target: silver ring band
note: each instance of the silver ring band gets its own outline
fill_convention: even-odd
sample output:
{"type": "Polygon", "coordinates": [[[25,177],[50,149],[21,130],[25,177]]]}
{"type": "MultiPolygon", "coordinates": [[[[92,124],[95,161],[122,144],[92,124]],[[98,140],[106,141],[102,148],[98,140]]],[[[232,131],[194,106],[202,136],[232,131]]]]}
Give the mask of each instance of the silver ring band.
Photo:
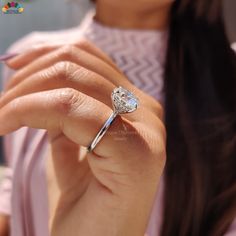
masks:
{"type": "Polygon", "coordinates": [[[111,95],[112,102],[114,110],[113,112],[102,127],[92,142],[88,147],[87,150],[88,152],[92,152],[96,146],[105,134],[117,116],[117,115],[126,113],[130,113],[136,110],[138,106],[139,102],[138,98],[129,91],[121,87],[119,87],[114,89],[111,95]]]}
{"type": "Polygon", "coordinates": [[[111,114],[111,115],[107,120],[96,136],[88,148],[87,147],[88,152],[92,152],[95,147],[105,134],[110,126],[113,122],[119,113],[115,111],[111,114]]]}

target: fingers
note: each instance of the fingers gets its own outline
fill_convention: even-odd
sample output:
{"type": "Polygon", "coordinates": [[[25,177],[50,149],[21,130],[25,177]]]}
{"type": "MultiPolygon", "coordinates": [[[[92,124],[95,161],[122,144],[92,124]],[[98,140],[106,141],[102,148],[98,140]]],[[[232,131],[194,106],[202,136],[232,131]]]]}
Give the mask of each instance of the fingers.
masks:
{"type": "MultiPolygon", "coordinates": [[[[73,88],[105,104],[112,109],[113,109],[111,98],[111,92],[114,90],[115,86],[107,80],[95,73],[77,65],[69,62],[60,62],[47,69],[38,72],[25,79],[25,80],[6,92],[0,100],[0,108],[2,107],[14,99],[21,96],[37,92],[50,90],[60,88],[73,88]]],[[[134,113],[129,114],[128,118],[133,121],[138,120],[145,120],[144,114],[149,114],[150,112],[146,107],[141,105],[139,109],[134,113]]]]}
{"type": "Polygon", "coordinates": [[[58,45],[54,46],[50,45],[45,45],[47,46],[44,46],[32,48],[20,54],[9,60],[8,60],[6,64],[13,69],[17,70],[26,65],[30,63],[37,58],[58,48],[59,47],[58,45]]]}
{"type": "MultiPolygon", "coordinates": [[[[32,127],[30,128],[45,129],[51,131],[60,131],[72,141],[87,148],[95,136],[112,112],[111,109],[104,104],[76,90],[66,88],[68,89],[57,89],[49,91],[31,94],[21,97],[15,99],[3,107],[0,112],[0,135],[4,135],[25,126],[32,127]]],[[[136,129],[132,123],[123,117],[118,116],[110,128],[111,135],[106,134],[93,152],[97,155],[107,157],[111,156],[115,153],[119,156],[124,155],[124,150],[126,150],[128,156],[131,151],[133,155],[139,153],[135,153],[135,148],[137,148],[137,142],[140,138],[136,129]],[[128,139],[128,143],[125,139],[119,141],[114,138],[115,134],[125,129],[127,130],[123,137],[128,139]]]]}
{"type": "Polygon", "coordinates": [[[72,46],[72,45],[60,48],[58,45],[53,47],[51,46],[46,46],[32,50],[24,55],[19,56],[14,59],[15,61],[10,60],[9,64],[15,65],[21,62],[21,66],[25,65],[24,63],[30,58],[33,62],[26,66],[14,75],[7,86],[7,90],[12,88],[33,74],[41,70],[51,66],[55,63],[59,61],[65,61],[63,60],[71,61],[79,65],[95,72],[99,74],[112,83],[116,86],[122,86],[133,92],[140,98],[143,105],[153,113],[163,120],[163,110],[160,104],[153,98],[145,94],[129,82],[124,76],[119,73],[119,69],[114,69],[115,67],[109,58],[105,54],[95,47],[90,43],[86,41],[82,41],[72,46]],[[34,59],[34,57],[39,57],[38,59],[34,59]],[[49,53],[49,55],[45,54],[49,53]]]}
{"type": "MultiPolygon", "coordinates": [[[[44,46],[39,46],[31,49],[17,56],[12,59],[7,61],[7,65],[12,68],[15,69],[19,69],[25,66],[33,61],[38,58],[44,55],[62,47],[64,46],[62,45],[42,45],[44,46]]],[[[80,41],[73,44],[68,45],[68,46],[80,48],[82,50],[96,57],[110,65],[112,67],[119,72],[120,71],[113,61],[101,50],[95,46],[87,40],[83,39],[80,40],[80,41]]]]}
{"type": "MultiPolygon", "coordinates": [[[[34,74],[37,74],[39,71],[51,66],[60,61],[70,61],[76,64],[102,76],[105,80],[106,79],[117,87],[122,86],[135,93],[139,98],[146,98],[141,100],[146,108],[152,111],[160,117],[161,116],[161,110],[156,103],[152,98],[147,96],[130,83],[126,78],[103,61],[90,54],[72,46],[66,46],[41,57],[37,59],[29,65],[25,67],[18,72],[13,76],[9,82],[6,90],[10,90],[17,86],[29,77],[34,78],[34,74]]],[[[97,89],[99,90],[105,88],[106,84],[97,89]]],[[[84,90],[81,91],[87,94],[84,90]]],[[[78,72],[77,75],[80,77],[78,72]]],[[[110,97],[110,93],[108,97],[106,98],[110,97]]],[[[103,100],[103,102],[108,103],[103,100]]],[[[61,88],[61,86],[58,87],[61,88]]],[[[89,95],[92,96],[92,94],[89,95]]]]}
{"type": "Polygon", "coordinates": [[[0,214],[0,235],[4,236],[5,235],[9,235],[10,231],[9,233],[10,225],[10,221],[9,217],[10,218],[9,216],[4,214],[0,214]]]}
{"type": "Polygon", "coordinates": [[[115,87],[112,83],[95,73],[77,65],[69,62],[59,62],[51,67],[33,74],[29,77],[24,79],[23,81],[16,86],[6,92],[0,100],[0,108],[15,98],[28,94],[43,91],[55,89],[60,88],[73,88],[79,91],[100,101],[108,106],[112,109],[111,97],[110,99],[111,92],[115,87]]]}
{"type": "Polygon", "coordinates": [[[39,71],[52,66],[56,63],[63,61],[69,61],[74,63],[94,72],[99,74],[110,81],[115,84],[119,83],[122,84],[127,83],[127,79],[118,72],[111,67],[111,66],[95,56],[84,51],[74,46],[66,46],[61,48],[60,48],[42,56],[36,59],[31,63],[27,65],[20,70],[12,76],[7,85],[5,90],[8,90],[15,86],[16,86],[26,78],[31,75],[39,71]]]}
{"type": "Polygon", "coordinates": [[[120,72],[120,70],[117,66],[106,53],[103,52],[103,51],[87,40],[85,39],[81,39],[81,40],[77,42],[76,41],[74,45],[79,48],[93,55],[102,60],[108,64],[112,67],[119,72],[120,72]]]}

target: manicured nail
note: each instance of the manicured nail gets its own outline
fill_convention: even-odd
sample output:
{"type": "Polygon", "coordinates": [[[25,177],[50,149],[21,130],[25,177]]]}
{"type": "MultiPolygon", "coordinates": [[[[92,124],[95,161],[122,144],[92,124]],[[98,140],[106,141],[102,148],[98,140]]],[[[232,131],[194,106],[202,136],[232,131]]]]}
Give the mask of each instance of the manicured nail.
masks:
{"type": "Polygon", "coordinates": [[[10,59],[11,59],[16,56],[20,54],[17,53],[9,53],[11,54],[6,54],[0,55],[0,62],[4,62],[10,59]]]}

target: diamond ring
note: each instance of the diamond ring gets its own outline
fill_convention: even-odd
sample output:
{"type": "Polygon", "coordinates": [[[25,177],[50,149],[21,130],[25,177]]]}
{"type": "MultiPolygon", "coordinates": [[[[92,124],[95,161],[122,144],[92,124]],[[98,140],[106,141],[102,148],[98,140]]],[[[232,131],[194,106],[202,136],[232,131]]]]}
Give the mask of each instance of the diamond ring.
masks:
{"type": "Polygon", "coordinates": [[[117,116],[121,114],[130,113],[134,111],[138,108],[139,102],[138,98],[132,93],[126,89],[122,88],[123,87],[119,87],[114,89],[111,95],[112,102],[113,106],[113,112],[102,127],[92,142],[87,149],[88,153],[89,152],[93,151],[96,146],[105,134],[108,129],[117,116]]]}

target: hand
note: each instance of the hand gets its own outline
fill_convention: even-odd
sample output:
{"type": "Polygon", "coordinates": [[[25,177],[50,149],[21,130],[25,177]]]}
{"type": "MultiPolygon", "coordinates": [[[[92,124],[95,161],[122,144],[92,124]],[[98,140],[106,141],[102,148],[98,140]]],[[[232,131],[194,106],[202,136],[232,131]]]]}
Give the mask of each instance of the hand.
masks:
{"type": "Polygon", "coordinates": [[[9,61],[7,65],[18,70],[8,83],[6,90],[0,101],[0,136],[18,129],[23,126],[47,130],[49,134],[51,166],[54,172],[54,179],[48,183],[56,187],[56,196],[49,192],[52,209],[50,213],[50,229],[51,235],[64,235],[71,236],[75,235],[116,236],[143,236],[146,229],[160,177],[163,171],[166,157],[165,148],[166,137],[165,128],[162,121],[162,108],[155,100],[132,85],[107,56],[88,42],[83,41],[73,45],[52,47],[48,46],[31,50],[9,61]],[[113,89],[119,86],[126,88],[134,93],[140,100],[140,106],[135,112],[117,117],[105,135],[92,153],[84,153],[82,148],[88,146],[112,112],[112,107],[110,96],[113,89]]]}
{"type": "Polygon", "coordinates": [[[0,215],[0,236],[8,236],[9,234],[9,216],[1,214],[0,215]]]}

